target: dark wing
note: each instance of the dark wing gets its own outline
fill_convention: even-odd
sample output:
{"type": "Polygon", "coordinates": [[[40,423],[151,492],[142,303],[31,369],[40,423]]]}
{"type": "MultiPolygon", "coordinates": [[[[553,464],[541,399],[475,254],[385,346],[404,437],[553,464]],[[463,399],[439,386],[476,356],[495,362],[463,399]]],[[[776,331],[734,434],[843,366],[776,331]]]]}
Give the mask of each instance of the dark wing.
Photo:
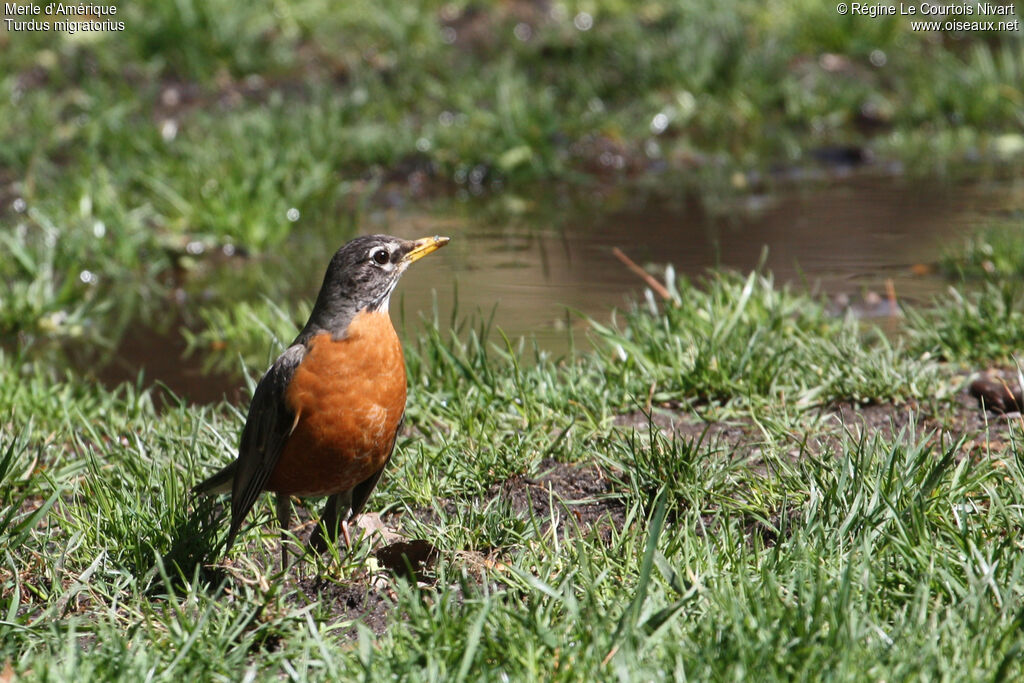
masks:
{"type": "Polygon", "coordinates": [[[397,438],[404,422],[404,411],[402,417],[398,423],[388,456],[381,468],[367,479],[353,487],[350,510],[347,519],[355,518],[362,510],[379,480],[393,453],[397,438]]]}
{"type": "Polygon", "coordinates": [[[246,516],[251,509],[278,461],[285,443],[295,426],[296,416],[287,406],[285,396],[292,377],[307,351],[303,344],[295,344],[284,351],[263,376],[256,388],[249,409],[239,448],[239,454],[235,464],[232,488],[232,520],[225,550],[230,548],[246,516]]]}

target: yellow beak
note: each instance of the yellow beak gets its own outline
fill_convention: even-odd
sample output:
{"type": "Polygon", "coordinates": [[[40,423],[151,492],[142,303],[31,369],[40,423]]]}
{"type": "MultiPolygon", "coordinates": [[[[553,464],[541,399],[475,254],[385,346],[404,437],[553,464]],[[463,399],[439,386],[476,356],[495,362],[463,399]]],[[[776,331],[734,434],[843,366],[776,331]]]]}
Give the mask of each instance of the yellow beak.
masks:
{"type": "Polygon", "coordinates": [[[407,263],[412,263],[446,245],[451,239],[445,236],[433,236],[419,239],[413,242],[413,248],[402,258],[402,262],[407,263]]]}

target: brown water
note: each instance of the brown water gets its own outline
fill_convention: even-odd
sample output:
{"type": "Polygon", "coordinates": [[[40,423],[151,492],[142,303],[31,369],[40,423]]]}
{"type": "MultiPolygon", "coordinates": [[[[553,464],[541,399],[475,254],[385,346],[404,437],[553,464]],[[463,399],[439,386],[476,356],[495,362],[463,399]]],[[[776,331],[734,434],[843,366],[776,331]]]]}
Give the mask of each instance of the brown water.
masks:
{"type": "MultiPolygon", "coordinates": [[[[1008,183],[957,185],[875,177],[848,179],[764,195],[749,195],[725,202],[656,200],[628,194],[587,204],[565,202],[564,207],[541,209],[509,194],[492,200],[516,207],[515,211],[489,211],[486,205],[457,202],[430,214],[388,210],[372,213],[361,223],[362,232],[385,232],[411,238],[432,234],[450,235],[452,243],[405,274],[392,307],[393,315],[405,317],[404,335],[416,335],[422,327],[418,313],[430,310],[436,297],[442,321],[448,321],[457,295],[459,316],[480,312],[510,337],[532,336],[555,354],[568,346],[567,324],[584,329],[587,323],[568,308],[601,321],[642,294],[643,282],[611,254],[616,246],[642,265],[659,267],[672,262],[679,276],[698,278],[713,266],[749,271],[763,260],[779,282],[819,291],[869,316],[883,309],[869,303],[891,283],[900,301],[920,302],[943,291],[946,282],[937,275],[914,275],[936,259],[944,248],[959,245],[964,235],[997,209],[1021,205],[1024,185],[1008,183]]],[[[102,378],[108,383],[136,377],[139,369],[191,401],[239,400],[241,383],[225,376],[205,377],[199,371],[200,359],[177,361],[183,343],[174,329],[164,344],[127,339],[126,348],[163,348],[153,359],[138,353],[102,378]]],[[[319,285],[323,263],[296,273],[298,296],[311,300],[319,285]]]]}

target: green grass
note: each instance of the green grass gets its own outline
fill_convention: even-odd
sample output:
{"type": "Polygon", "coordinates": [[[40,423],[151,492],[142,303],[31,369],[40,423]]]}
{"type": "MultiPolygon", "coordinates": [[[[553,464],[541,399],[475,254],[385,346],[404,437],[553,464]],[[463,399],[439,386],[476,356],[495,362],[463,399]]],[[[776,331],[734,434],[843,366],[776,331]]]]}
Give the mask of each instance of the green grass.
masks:
{"type": "Polygon", "coordinates": [[[1013,215],[986,224],[971,233],[962,244],[946,250],[940,260],[940,268],[948,275],[966,278],[1004,278],[1019,277],[1024,271],[1024,223],[1019,215],[1013,215]]]}
{"type": "MultiPolygon", "coordinates": [[[[429,540],[439,551],[433,583],[423,586],[383,575],[393,602],[382,635],[335,614],[335,588],[369,592],[374,564],[365,545],[337,563],[304,560],[285,576],[276,575],[277,536],[264,505],[232,555],[230,571],[204,564],[217,550],[219,513],[192,501],[187,487],[230,457],[243,416],[234,406],[155,405],[148,390],[125,386],[112,392],[4,354],[0,408],[7,416],[0,441],[1,657],[26,678],[131,679],[154,676],[368,677],[556,679],[687,676],[701,678],[763,677],[891,678],[911,676],[983,679],[1019,676],[1019,595],[1023,565],[1014,539],[1020,530],[1024,473],[1017,426],[979,445],[967,436],[919,429],[913,422],[877,432],[819,417],[831,401],[856,399],[885,404],[924,392],[933,404],[948,400],[934,392],[955,371],[932,360],[908,361],[906,353],[824,315],[812,298],[772,287],[768,274],[715,275],[699,288],[682,282],[672,285],[679,302],[629,312],[624,330],[600,329],[601,339],[650,356],[668,337],[696,325],[695,337],[647,367],[601,350],[555,359],[512,346],[478,323],[443,332],[437,322],[407,351],[411,391],[406,436],[371,509],[399,511],[406,534],[429,540]],[[605,499],[622,516],[591,527],[556,506],[541,517],[487,491],[507,480],[538,475],[543,459],[601,467],[611,485],[605,499]],[[716,414],[753,427],[746,437],[672,437],[655,428],[618,428],[612,419],[643,405],[650,395],[654,407],[690,402],[705,419],[716,414]],[[750,357],[749,335],[764,327],[778,352],[761,354],[786,368],[774,374],[750,357]],[[861,369],[837,378],[828,373],[828,348],[861,369]],[[716,363],[696,364],[704,334],[718,340],[716,363]],[[477,566],[464,558],[470,553],[498,553],[499,562],[477,566]],[[324,577],[318,590],[295,583],[315,571],[324,577]],[[819,391],[795,373],[800,366],[819,377],[819,391]],[[906,378],[919,372],[928,379],[915,390],[906,378]],[[677,381],[691,372],[702,379],[687,386],[677,381]],[[721,328],[744,340],[731,345],[721,328]]],[[[263,309],[246,315],[273,330],[278,313],[263,309]]],[[[699,421],[698,413],[677,406],[672,412],[699,421]]]]}
{"type": "Polygon", "coordinates": [[[993,362],[1012,364],[1020,349],[1019,343],[1024,326],[1024,300],[1021,288],[1016,278],[985,283],[981,288],[951,287],[945,297],[938,298],[933,306],[925,310],[909,310],[908,345],[915,352],[955,362],[980,364],[993,362]]]}
{"type": "Polygon", "coordinates": [[[625,386],[636,395],[650,394],[654,400],[749,406],[782,399],[799,407],[841,401],[899,401],[933,395],[937,388],[935,370],[870,328],[865,330],[852,319],[839,320],[826,314],[822,305],[807,296],[776,288],[770,275],[754,272],[743,278],[734,274],[716,274],[700,287],[684,281],[677,283],[670,268],[668,280],[671,299],[660,316],[650,295],[647,308],[629,312],[623,330],[594,325],[617,361],[608,363],[608,384],[625,386]]]}
{"type": "Polygon", "coordinates": [[[993,363],[1015,366],[1020,349],[1020,340],[1024,325],[1024,294],[1019,283],[1024,267],[1020,257],[1024,246],[1019,216],[1011,215],[990,220],[971,232],[958,244],[948,247],[940,257],[939,268],[951,282],[946,292],[933,298],[929,306],[908,308],[905,341],[907,347],[913,354],[976,366],[993,363]]]}

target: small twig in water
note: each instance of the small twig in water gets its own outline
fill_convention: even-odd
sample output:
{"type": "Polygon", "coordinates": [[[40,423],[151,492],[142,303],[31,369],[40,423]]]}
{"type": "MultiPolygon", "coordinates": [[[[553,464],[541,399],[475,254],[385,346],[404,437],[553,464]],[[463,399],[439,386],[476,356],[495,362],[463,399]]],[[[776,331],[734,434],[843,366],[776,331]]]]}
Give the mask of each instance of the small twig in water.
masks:
{"type": "Polygon", "coordinates": [[[617,247],[613,247],[612,250],[613,255],[631,270],[645,281],[650,288],[666,300],[672,300],[672,296],[666,287],[632,260],[621,250],[617,247]]]}
{"type": "Polygon", "coordinates": [[[888,312],[890,316],[899,315],[899,310],[898,303],[894,283],[892,279],[888,278],[885,283],[888,302],[888,312]]]}

